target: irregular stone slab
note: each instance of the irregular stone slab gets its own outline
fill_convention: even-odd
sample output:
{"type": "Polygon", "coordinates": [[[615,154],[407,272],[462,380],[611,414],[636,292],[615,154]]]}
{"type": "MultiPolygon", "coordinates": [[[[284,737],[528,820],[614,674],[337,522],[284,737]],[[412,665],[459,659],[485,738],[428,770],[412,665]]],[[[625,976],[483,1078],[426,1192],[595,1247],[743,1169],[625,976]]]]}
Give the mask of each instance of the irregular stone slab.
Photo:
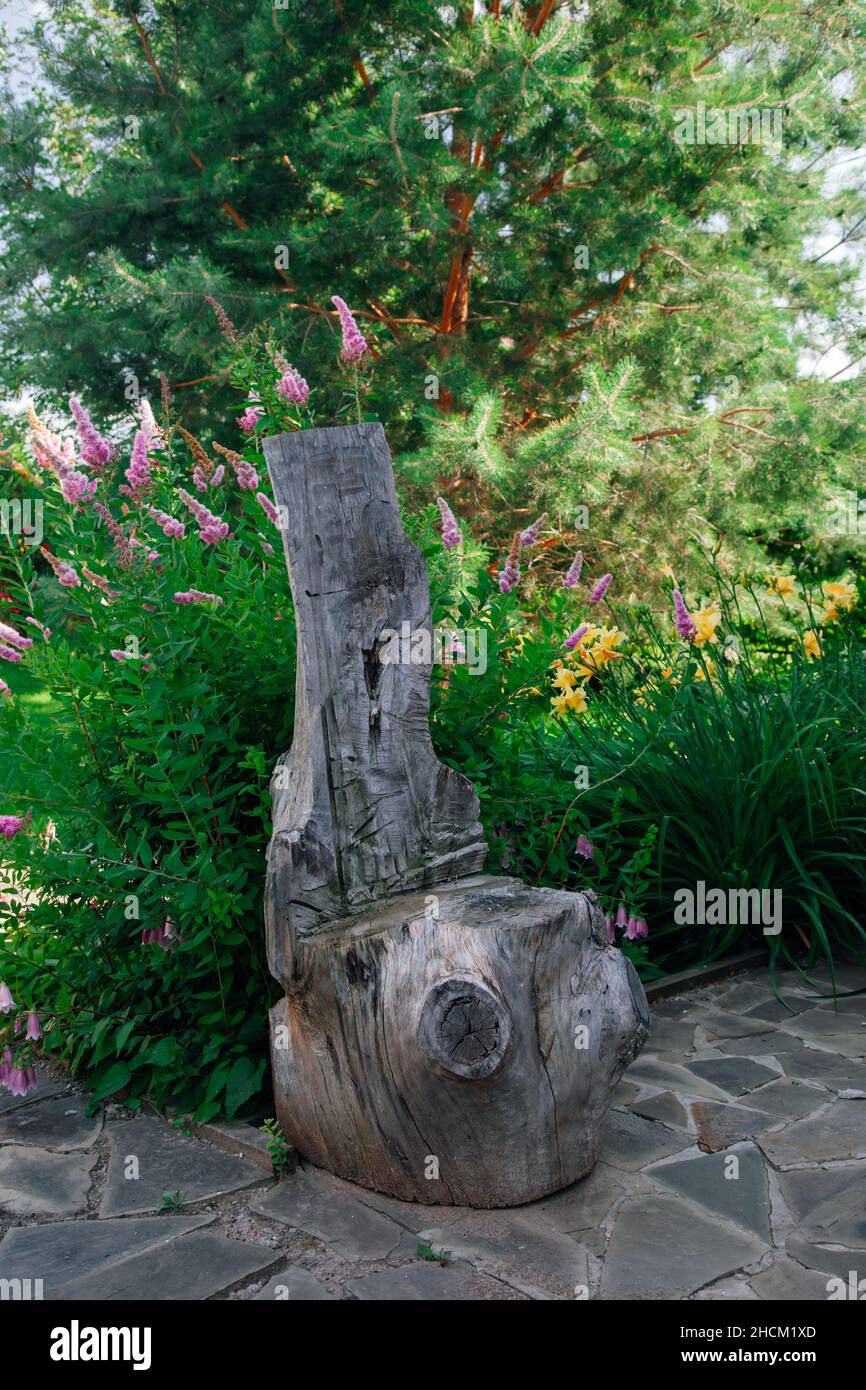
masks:
{"type": "Polygon", "coordinates": [[[795,1037],[779,1030],[774,1033],[764,1033],[745,1038],[719,1040],[716,1044],[717,1050],[728,1056],[747,1056],[758,1060],[762,1058],[778,1057],[785,1052],[797,1052],[802,1045],[795,1037]]]}
{"type": "Polygon", "coordinates": [[[619,1209],[609,1245],[602,1277],[601,1296],[606,1299],[626,1299],[643,1300],[684,1298],[699,1288],[758,1260],[765,1252],[766,1244],[742,1230],[735,1230],[696,1209],[677,1196],[658,1195],[627,1200],[619,1209]]]}
{"type": "Polygon", "coordinates": [[[260,1169],[236,1156],[214,1148],[202,1141],[181,1135],[179,1131],[155,1117],[145,1116],[110,1127],[111,1152],[100,1216],[107,1217],[158,1211],[165,1194],[180,1192],[180,1206],[245,1188],[262,1185],[265,1179],[260,1169]],[[127,1173],[136,1171],[139,1176],[130,1178],[127,1173]],[[137,1159],[137,1168],[128,1162],[137,1159]]]}
{"type": "Polygon", "coordinates": [[[535,1204],[528,1212],[502,1211],[490,1214],[465,1211],[445,1225],[419,1232],[418,1239],[428,1245],[436,1256],[447,1252],[455,1260],[463,1260],[475,1264],[482,1272],[495,1277],[533,1298],[574,1299],[579,1288],[588,1294],[588,1262],[586,1252],[571,1238],[546,1221],[535,1204]]]}
{"type": "Polygon", "coordinates": [[[0,1092],[0,1115],[33,1105],[47,1099],[62,1095],[68,1095],[74,1105],[83,1100],[73,1092],[69,1082],[50,1077],[36,1067],[38,1087],[26,1097],[19,1097],[5,1091],[0,1092]]]}
{"type": "Polygon", "coordinates": [[[843,1057],[852,1059],[857,1063],[862,1063],[866,1057],[866,1035],[837,1034],[821,1040],[822,1045],[843,1057]]]}
{"type": "Polygon", "coordinates": [[[639,1095],[639,1091],[638,1087],[623,1079],[618,1084],[611,1096],[611,1106],[626,1106],[639,1095]]]}
{"type": "Polygon", "coordinates": [[[791,1260],[779,1258],[769,1268],[750,1279],[750,1285],[760,1298],[771,1301],[827,1301],[827,1279],[825,1275],[806,1269],[791,1260]]]}
{"type": "Polygon", "coordinates": [[[265,1246],[229,1239],[209,1231],[200,1231],[175,1239],[167,1247],[153,1248],[68,1282],[49,1296],[53,1299],[92,1301],[183,1301],[204,1300],[271,1270],[285,1256],[265,1246]]]}
{"type": "Polygon", "coordinates": [[[828,991],[834,989],[840,993],[846,993],[866,988],[866,968],[855,964],[835,963],[835,986],[828,966],[824,963],[808,971],[809,978],[818,981],[822,987],[828,991]]]}
{"type": "Polygon", "coordinates": [[[720,1012],[708,1014],[701,1026],[710,1039],[746,1038],[772,1031],[766,1021],[753,1019],[733,1013],[720,1012]]]}
{"type": "Polygon", "coordinates": [[[84,1209],[90,1184],[90,1168],[96,1161],[94,1156],[55,1153],[33,1147],[7,1144],[0,1148],[0,1209],[14,1216],[48,1215],[63,1216],[71,1215],[84,1209]]]}
{"type": "Polygon", "coordinates": [[[860,1165],[853,1167],[843,1167],[791,1170],[778,1174],[783,1195],[792,1215],[805,1236],[814,1241],[857,1247],[866,1247],[866,1173],[860,1165]]]}
{"type": "Polygon", "coordinates": [[[616,1200],[623,1195],[625,1189],[620,1180],[622,1175],[621,1171],[599,1162],[589,1175],[571,1186],[537,1204],[545,1219],[561,1231],[567,1232],[590,1230],[599,1226],[616,1200]]]}
{"type": "Polygon", "coordinates": [[[862,1250],[828,1249],[820,1245],[793,1238],[786,1240],[786,1253],[793,1259],[807,1268],[821,1272],[830,1277],[841,1278],[847,1282],[852,1271],[858,1282],[866,1277],[866,1253],[862,1250]]]}
{"type": "MultiPolygon", "coordinates": [[[[798,1036],[832,1039],[835,1034],[851,1034],[856,1031],[851,1015],[847,1012],[830,1007],[807,1010],[785,1024],[786,1030],[798,1036]]],[[[861,1003],[859,1018],[863,1018],[863,1007],[861,1003]]],[[[866,1047],[866,1035],[863,1040],[866,1047]]]]}
{"type": "Polygon", "coordinates": [[[135,1253],[154,1248],[162,1248],[181,1236],[213,1221],[213,1215],[183,1216],[166,1215],[141,1219],[68,1221],[12,1228],[0,1244],[0,1277],[42,1279],[47,1293],[76,1278],[104,1268],[135,1253]]]}
{"type": "Polygon", "coordinates": [[[687,1052],[691,1050],[697,1023],[695,1019],[680,1019],[658,1018],[653,1011],[649,1036],[644,1050],[651,1053],[666,1052],[687,1052]]]}
{"type": "Polygon", "coordinates": [[[672,1092],[665,1091],[642,1101],[636,1101],[630,1106],[631,1111],[651,1120],[657,1120],[667,1125],[686,1129],[688,1125],[688,1115],[686,1109],[672,1092]]]}
{"type": "Polygon", "coordinates": [[[254,1297],[253,1301],[339,1301],[334,1294],[330,1293],[321,1282],[306,1270],[299,1268],[291,1268],[274,1275],[254,1297]]]}
{"type": "Polygon", "coordinates": [[[762,1007],[773,998],[773,988],[771,979],[768,972],[763,981],[751,979],[741,980],[718,994],[713,1002],[725,1011],[746,1015],[750,1009],[762,1007]]]}
{"type": "Polygon", "coordinates": [[[680,1065],[650,1057],[642,1057],[630,1067],[629,1074],[638,1082],[687,1094],[704,1096],[723,1101],[729,1098],[723,1090],[694,1074],[694,1064],[680,1065]]]}
{"type": "Polygon", "coordinates": [[[62,1098],[41,1100],[0,1117],[0,1144],[11,1143],[34,1145],[52,1150],[65,1151],[88,1148],[94,1144],[102,1131],[103,1113],[100,1109],[94,1116],[88,1118],[85,1113],[86,1100],[82,1097],[70,1096],[62,1098]]]}
{"type": "Polygon", "coordinates": [[[734,1152],[708,1155],[660,1164],[649,1170],[649,1176],[689,1198],[706,1211],[719,1214],[765,1242],[770,1243],[770,1205],[768,1179],[762,1156],[754,1145],[744,1143],[734,1152]],[[737,1159],[738,1177],[727,1177],[726,1173],[732,1169],[732,1157],[737,1159]]]}
{"type": "Polygon", "coordinates": [[[741,1276],[734,1276],[720,1280],[706,1288],[698,1290],[694,1297],[694,1301],[757,1301],[758,1297],[741,1276]]]}
{"type": "Polygon", "coordinates": [[[752,1105],[771,1115],[777,1116],[781,1119],[799,1119],[832,1100],[832,1094],[826,1090],[807,1084],[796,1078],[782,1077],[750,1093],[749,1100],[752,1105]]]}
{"type": "Polygon", "coordinates": [[[403,1234],[403,1229],[365,1204],[343,1193],[329,1188],[319,1179],[311,1175],[299,1172],[249,1203],[252,1211],[289,1226],[302,1229],[324,1242],[348,1261],[384,1259],[397,1247],[403,1234]]]}
{"type": "Polygon", "coordinates": [[[362,1301],[497,1301],[518,1299],[520,1295],[510,1288],[462,1263],[443,1265],[437,1260],[418,1264],[388,1269],[348,1281],[345,1287],[352,1297],[362,1301]]]}
{"type": "Polygon", "coordinates": [[[717,1152],[741,1141],[765,1132],[773,1120],[764,1112],[731,1104],[725,1105],[709,1101],[696,1101],[691,1104],[691,1111],[696,1130],[698,1146],[706,1152],[717,1152]]]}
{"type": "Polygon", "coordinates": [[[809,1000],[805,997],[788,994],[778,998],[774,997],[767,1002],[746,1009],[744,1014],[748,1017],[775,1023],[784,1023],[810,1007],[809,1000]]]}
{"type": "Polygon", "coordinates": [[[758,1136],[758,1141],[765,1154],[775,1166],[795,1166],[809,1160],[822,1161],[842,1160],[866,1157],[866,1101],[836,1099],[829,1107],[814,1115],[792,1122],[783,1129],[774,1133],[758,1136]]]}
{"type": "Polygon", "coordinates": [[[717,1060],[696,1061],[689,1064],[689,1069],[708,1082],[719,1087],[733,1095],[741,1095],[764,1083],[777,1078],[778,1073],[772,1069],[749,1058],[721,1058],[717,1060]]]}
{"type": "Polygon", "coordinates": [[[838,997],[834,1000],[830,999],[822,1000],[816,1007],[833,1011],[838,1015],[856,1019],[859,1023],[866,1023],[866,993],[852,997],[838,997]]]}
{"type": "Polygon", "coordinates": [[[632,1171],[636,1170],[655,1160],[689,1146],[693,1140],[686,1134],[678,1134],[658,1123],[629,1112],[616,1111],[610,1113],[602,1153],[604,1162],[616,1168],[632,1171]]]}
{"type": "Polygon", "coordinates": [[[816,1080],[834,1089],[866,1089],[866,1065],[814,1048],[802,1048],[779,1054],[779,1061],[786,1075],[816,1080]]]}

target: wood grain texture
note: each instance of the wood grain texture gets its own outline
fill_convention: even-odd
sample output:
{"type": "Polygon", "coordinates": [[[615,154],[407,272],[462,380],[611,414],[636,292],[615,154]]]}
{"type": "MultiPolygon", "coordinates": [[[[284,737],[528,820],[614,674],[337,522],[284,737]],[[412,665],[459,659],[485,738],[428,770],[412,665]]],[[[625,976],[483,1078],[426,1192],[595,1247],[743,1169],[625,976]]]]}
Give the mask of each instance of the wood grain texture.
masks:
{"type": "Polygon", "coordinates": [[[423,556],[405,535],[399,515],[389,450],[380,424],[303,431],[264,440],[275,497],[287,523],[282,533],[299,629],[294,743],[272,778],[274,831],[269,856],[266,914],[271,970],[289,988],[297,951],[323,924],[361,910],[389,895],[439,883],[482,868],[486,853],[476,794],[467,780],[437,760],[428,730],[430,664],[380,662],[383,630],[432,631],[428,585],[423,556]]]}
{"type": "Polygon", "coordinates": [[[334,924],[306,950],[303,986],[277,1005],[271,1015],[277,1118],[297,1150],[313,1162],[347,1179],[409,1201],[489,1207],[516,1205],[555,1191],[591,1171],[600,1153],[611,1090],[646,1038],[649,1015],[643,990],[629,962],[607,942],[600,912],[584,895],[532,888],[512,879],[480,877],[437,890],[438,919],[430,915],[424,894],[401,896],[367,918],[334,924]]]}
{"type": "Polygon", "coordinates": [[[611,1090],[646,1038],[649,1015],[643,990],[631,964],[609,944],[592,895],[531,888],[514,879],[480,876],[486,853],[474,791],[466,779],[438,762],[428,728],[430,666],[381,660],[387,631],[431,631],[426,567],[400,523],[388,448],[380,425],[364,425],[303,432],[264,441],[275,497],[283,512],[285,548],[297,616],[298,658],[294,743],[272,778],[274,826],[268,857],[265,910],[270,968],[286,992],[271,1014],[275,1106],[283,1131],[302,1155],[346,1178],[408,1200],[489,1207],[519,1204],[556,1190],[588,1172],[599,1155],[611,1090]]]}

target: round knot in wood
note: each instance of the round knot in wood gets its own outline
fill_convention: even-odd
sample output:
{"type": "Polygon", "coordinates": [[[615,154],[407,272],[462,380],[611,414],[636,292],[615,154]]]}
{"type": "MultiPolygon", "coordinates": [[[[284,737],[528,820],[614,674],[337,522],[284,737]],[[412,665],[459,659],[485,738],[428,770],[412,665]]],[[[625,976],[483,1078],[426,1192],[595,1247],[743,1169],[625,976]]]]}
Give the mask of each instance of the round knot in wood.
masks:
{"type": "Polygon", "coordinates": [[[419,1041],[428,1055],[454,1074],[467,1079],[478,1079],[488,1076],[501,1065],[506,1052],[510,1035],[510,1019],[505,1006],[492,992],[478,982],[451,978],[431,989],[423,1005],[419,1027],[419,1041]]]}

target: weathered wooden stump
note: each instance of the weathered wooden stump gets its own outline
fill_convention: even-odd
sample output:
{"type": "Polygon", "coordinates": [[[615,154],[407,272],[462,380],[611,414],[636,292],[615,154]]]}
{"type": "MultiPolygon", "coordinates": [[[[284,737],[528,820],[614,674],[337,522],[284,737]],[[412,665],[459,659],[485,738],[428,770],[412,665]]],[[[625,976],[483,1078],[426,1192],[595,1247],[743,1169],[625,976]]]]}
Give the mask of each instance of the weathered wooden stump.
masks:
{"type": "Polygon", "coordinates": [[[297,618],[298,656],[294,742],[273,777],[274,831],[269,851],[265,910],[270,968],[286,992],[271,1014],[275,1104],[281,1126],[303,1156],[341,1176],[406,1200],[487,1207],[520,1204],[565,1186],[590,1170],[598,1158],[611,1089],[644,1042],[649,1019],[645,995],[631,963],[609,945],[592,895],[531,888],[513,879],[480,875],[486,853],[475,793],[465,778],[438,762],[428,728],[430,663],[383,660],[391,632],[430,630],[429,592],[423,560],[401,526],[388,447],[379,424],[310,430],[265,440],[265,452],[279,507],[297,618]]]}

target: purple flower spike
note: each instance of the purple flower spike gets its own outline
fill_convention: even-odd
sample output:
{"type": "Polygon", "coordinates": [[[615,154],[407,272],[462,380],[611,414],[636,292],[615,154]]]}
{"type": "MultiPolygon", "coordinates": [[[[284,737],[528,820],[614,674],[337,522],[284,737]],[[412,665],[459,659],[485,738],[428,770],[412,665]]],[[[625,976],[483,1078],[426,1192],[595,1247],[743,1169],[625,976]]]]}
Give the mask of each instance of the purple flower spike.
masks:
{"type": "Polygon", "coordinates": [[[567,650],[573,650],[577,645],[581,638],[588,629],[588,624],[583,623],[565,639],[564,645],[567,650]]]}
{"type": "Polygon", "coordinates": [[[690,642],[694,639],[697,629],[686,606],[681,592],[676,588],[672,594],[676,628],[679,635],[685,640],[690,642]]]}
{"type": "Polygon", "coordinates": [[[548,516],[547,512],[545,512],[527,528],[520,533],[519,542],[522,547],[532,546],[538,543],[540,532],[546,521],[548,516]]]}
{"type": "Polygon", "coordinates": [[[459,545],[462,539],[461,533],[458,527],[456,519],[451,509],[443,498],[437,497],[436,504],[439,509],[442,524],[441,537],[444,548],[449,549],[459,545]]]}
{"type": "Polygon", "coordinates": [[[583,564],[583,552],[578,550],[562,582],[564,587],[570,589],[575,588],[579,581],[583,564]]]}
{"type": "Polygon", "coordinates": [[[357,326],[354,318],[346,303],[340,296],[334,295],[332,301],[338,311],[342,334],[342,346],[339,358],[348,365],[357,362],[367,350],[367,343],[357,326]]]}
{"type": "Polygon", "coordinates": [[[607,573],[598,582],[592,591],[589,598],[589,603],[594,604],[601,601],[610,585],[613,577],[611,573],[607,573]]]}
{"type": "Polygon", "coordinates": [[[81,444],[81,457],[84,463],[98,470],[105,467],[111,456],[111,443],[106,439],[99,435],[88,413],[75,397],[71,397],[69,403],[71,412],[75,420],[81,444]]]}

